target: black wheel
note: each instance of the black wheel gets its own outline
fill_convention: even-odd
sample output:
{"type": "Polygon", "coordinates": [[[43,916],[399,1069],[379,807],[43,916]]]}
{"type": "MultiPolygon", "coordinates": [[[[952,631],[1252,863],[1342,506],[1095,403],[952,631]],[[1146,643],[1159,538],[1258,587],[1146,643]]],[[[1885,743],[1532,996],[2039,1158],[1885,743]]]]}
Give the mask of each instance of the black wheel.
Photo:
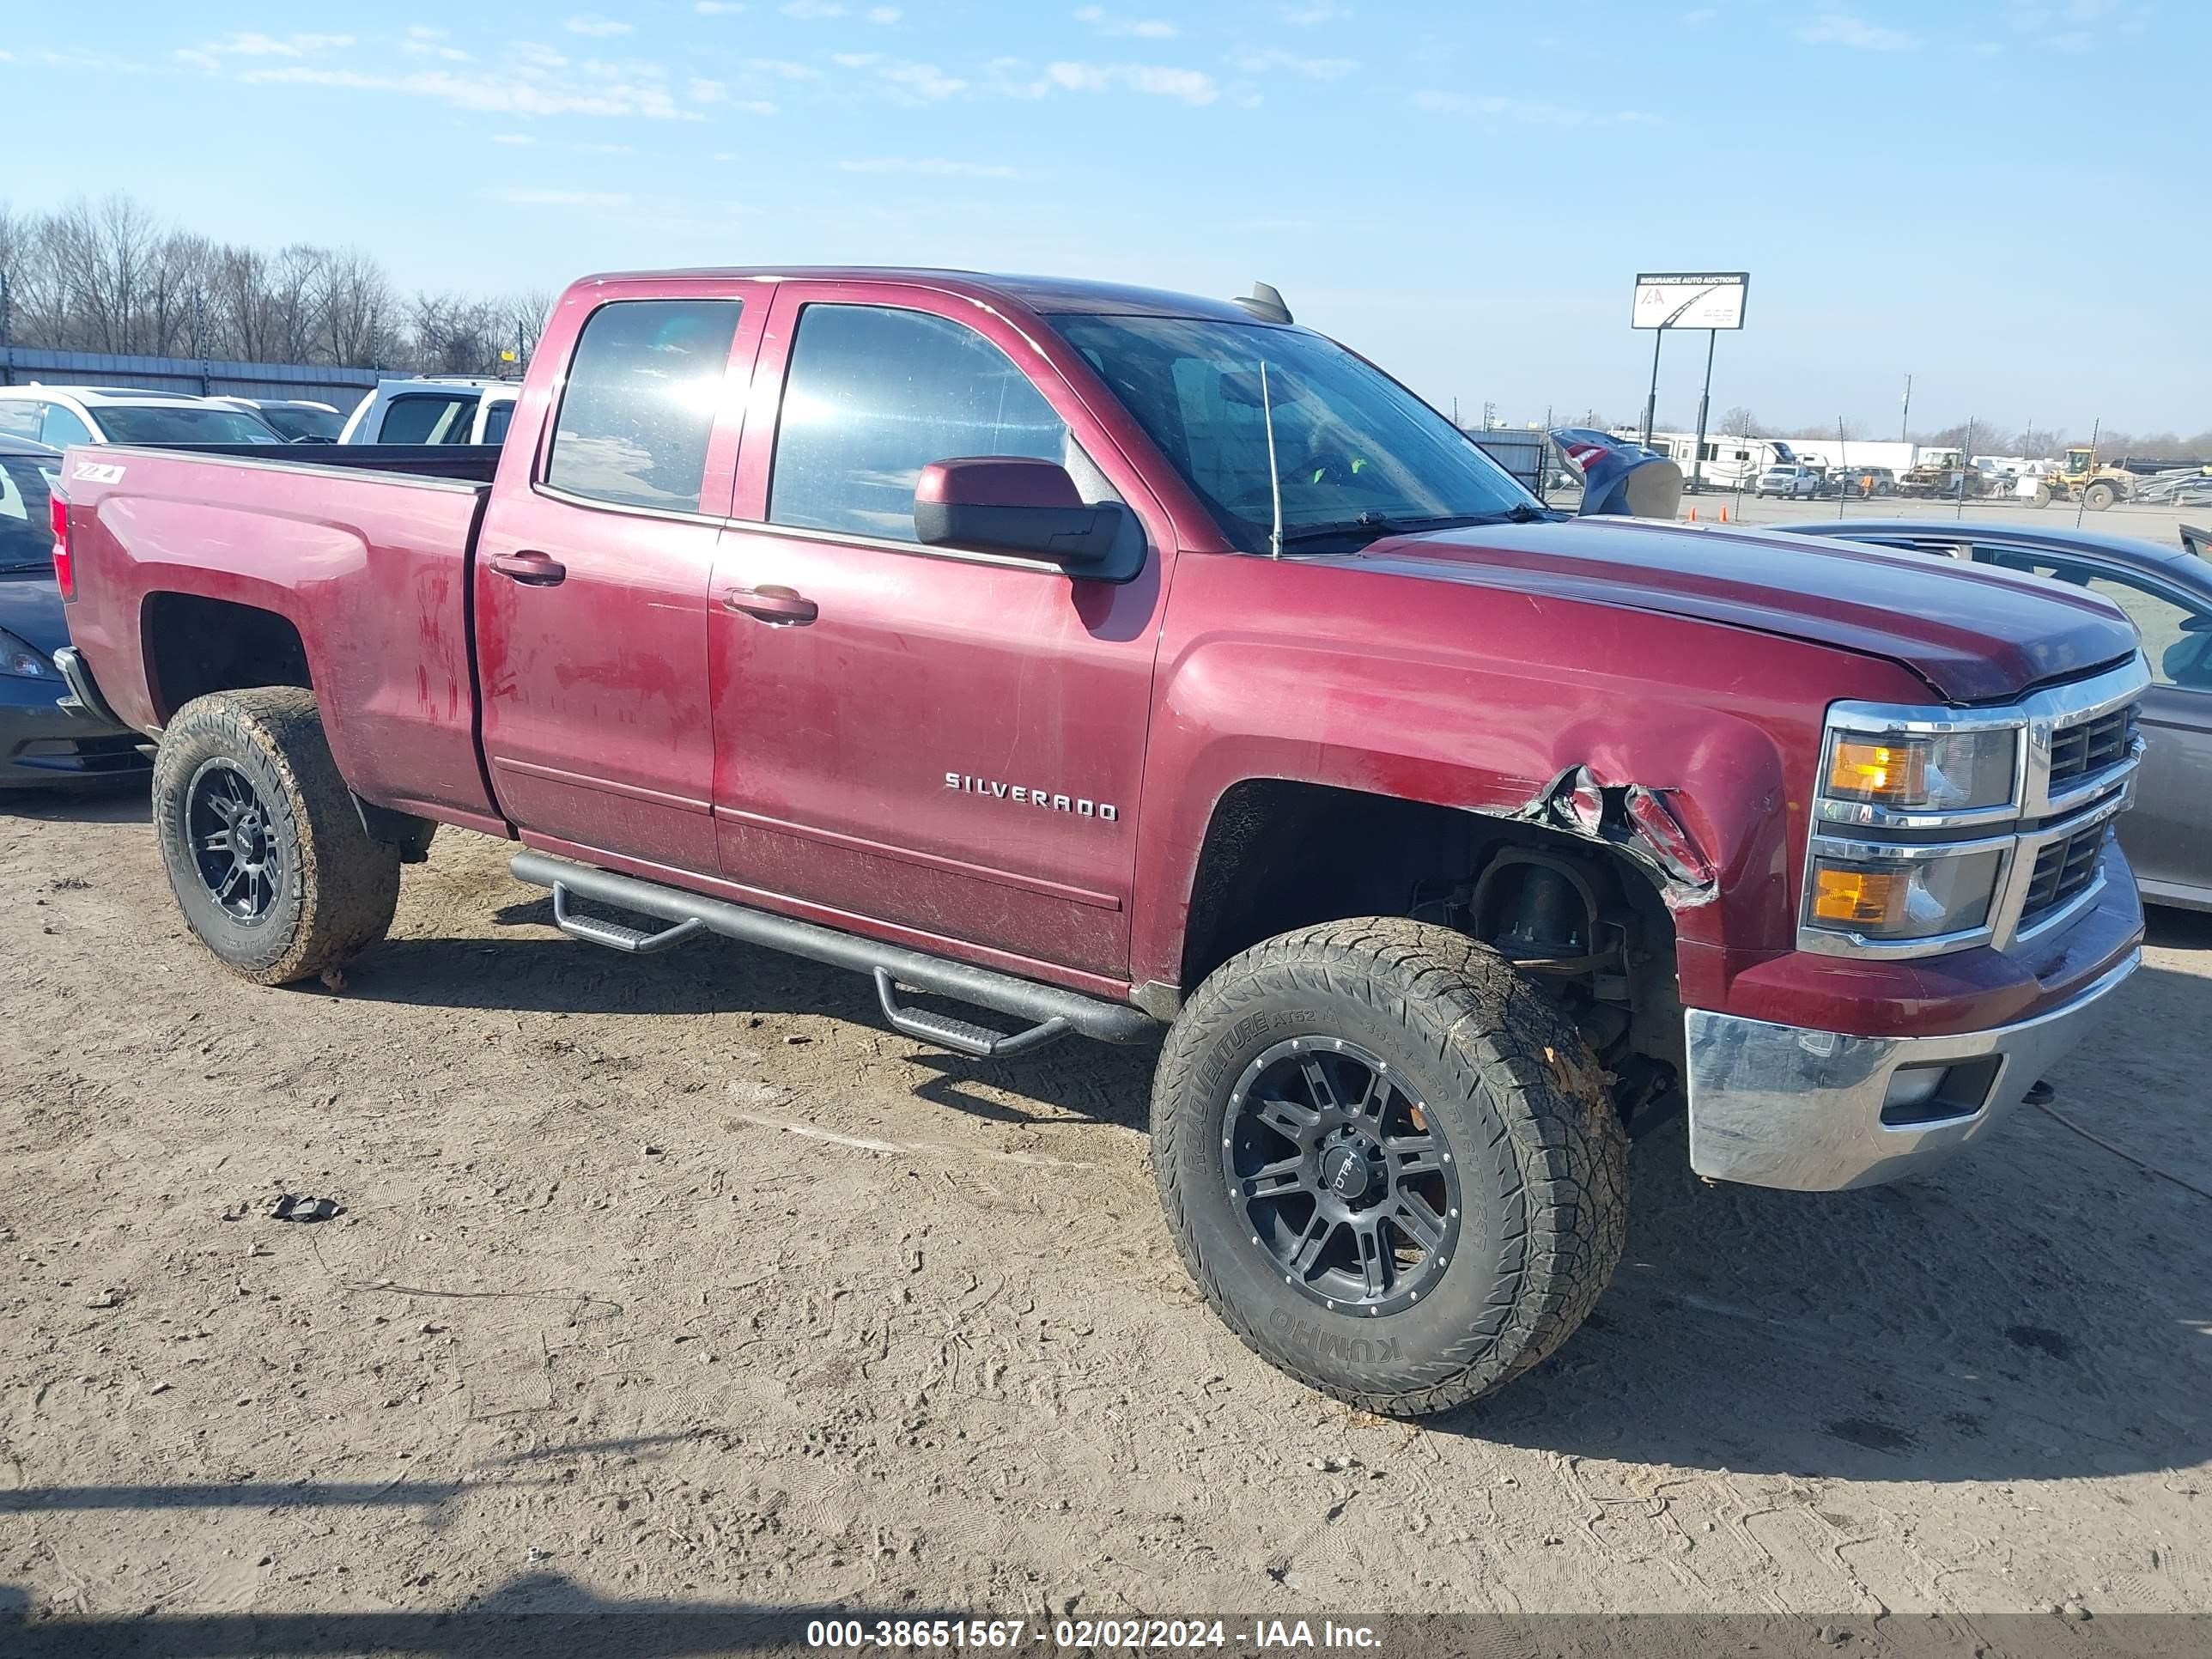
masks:
{"type": "Polygon", "coordinates": [[[2109,482],[2099,481],[2089,485],[2083,492],[2083,501],[2088,510],[2100,512],[2110,508],[2118,499],[2117,489],[2109,482]]]}
{"type": "Polygon", "coordinates": [[[313,694],[304,689],[277,687],[215,693],[186,705],[164,731],[155,764],[152,814],[169,880],[189,927],[213,953],[242,977],[271,986],[313,976],[344,961],[383,938],[396,908],[400,872],[398,848],[370,839],[325,742],[313,694]]]}
{"type": "Polygon", "coordinates": [[[1475,1400],[1549,1355],[1579,1325],[1609,1280],[1621,1249],[1626,1218],[1626,1137],[1580,1034],[1534,984],[1492,950],[1449,929],[1401,919],[1368,918],[1291,933],[1255,947],[1212,975],[1187,1004],[1164,1044],[1152,1103],[1153,1162],[1164,1206],[1184,1261],[1211,1306],[1260,1356],[1312,1387],[1379,1413],[1419,1416],[1475,1400]]]}

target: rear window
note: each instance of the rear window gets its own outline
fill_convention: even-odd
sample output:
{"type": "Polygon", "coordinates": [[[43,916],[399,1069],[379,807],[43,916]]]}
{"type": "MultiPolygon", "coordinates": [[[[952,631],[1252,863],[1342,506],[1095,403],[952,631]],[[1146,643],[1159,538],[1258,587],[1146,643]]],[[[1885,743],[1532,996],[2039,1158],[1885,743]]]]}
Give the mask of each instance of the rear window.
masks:
{"type": "Polygon", "coordinates": [[[123,444],[280,444],[284,441],[257,417],[234,410],[202,406],[107,406],[99,408],[96,415],[110,442],[123,444]]]}
{"type": "Polygon", "coordinates": [[[739,300],[618,301],[599,307],[586,322],[574,354],[546,465],[544,483],[568,493],[617,505],[693,513],[701,507],[706,455],[742,307],[739,300]]]}
{"type": "Polygon", "coordinates": [[[382,443],[428,445],[466,443],[478,395],[473,389],[449,392],[404,394],[392,398],[383,416],[377,440],[382,443]]]}
{"type": "Polygon", "coordinates": [[[289,441],[313,440],[335,442],[343,428],[343,417],[330,411],[295,407],[264,407],[259,411],[261,418],[289,441]]]}
{"type": "Polygon", "coordinates": [[[0,455],[0,570],[42,567],[50,564],[53,540],[49,523],[48,508],[52,475],[29,458],[0,455]]]}

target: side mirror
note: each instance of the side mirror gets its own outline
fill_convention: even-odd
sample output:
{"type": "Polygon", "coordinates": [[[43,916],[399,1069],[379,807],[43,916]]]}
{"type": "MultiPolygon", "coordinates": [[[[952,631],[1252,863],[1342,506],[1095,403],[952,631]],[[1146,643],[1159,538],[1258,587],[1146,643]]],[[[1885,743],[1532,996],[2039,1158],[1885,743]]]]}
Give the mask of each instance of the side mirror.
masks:
{"type": "Polygon", "coordinates": [[[1133,514],[1119,502],[1085,504],[1066,467],[1042,459],[993,457],[951,459],[923,468],[915,492],[914,512],[917,539],[926,545],[955,547],[1044,559],[1062,565],[1079,576],[1108,580],[1127,580],[1142,567],[1144,548],[1143,532],[1133,514]]]}

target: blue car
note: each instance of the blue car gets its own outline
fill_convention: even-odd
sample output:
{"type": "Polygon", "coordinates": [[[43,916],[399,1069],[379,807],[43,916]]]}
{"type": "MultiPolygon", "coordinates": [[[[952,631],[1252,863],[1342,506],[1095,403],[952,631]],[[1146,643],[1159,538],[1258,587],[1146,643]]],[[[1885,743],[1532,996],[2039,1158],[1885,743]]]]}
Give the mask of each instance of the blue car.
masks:
{"type": "Polygon", "coordinates": [[[86,788],[141,781],[151,773],[140,734],[82,709],[54,664],[53,653],[69,642],[64,611],[52,568],[49,496],[62,461],[61,452],[27,441],[0,436],[0,794],[28,789],[86,788]]]}

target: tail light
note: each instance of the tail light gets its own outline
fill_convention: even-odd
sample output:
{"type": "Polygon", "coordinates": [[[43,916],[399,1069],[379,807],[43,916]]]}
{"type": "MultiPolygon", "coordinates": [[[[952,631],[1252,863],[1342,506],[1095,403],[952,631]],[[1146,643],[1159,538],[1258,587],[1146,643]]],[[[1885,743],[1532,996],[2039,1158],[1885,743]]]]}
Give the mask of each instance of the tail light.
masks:
{"type": "Polygon", "coordinates": [[[50,521],[53,537],[52,560],[61,595],[65,603],[75,599],[74,571],[70,544],[69,503],[57,490],[50,497],[50,521]]]}

